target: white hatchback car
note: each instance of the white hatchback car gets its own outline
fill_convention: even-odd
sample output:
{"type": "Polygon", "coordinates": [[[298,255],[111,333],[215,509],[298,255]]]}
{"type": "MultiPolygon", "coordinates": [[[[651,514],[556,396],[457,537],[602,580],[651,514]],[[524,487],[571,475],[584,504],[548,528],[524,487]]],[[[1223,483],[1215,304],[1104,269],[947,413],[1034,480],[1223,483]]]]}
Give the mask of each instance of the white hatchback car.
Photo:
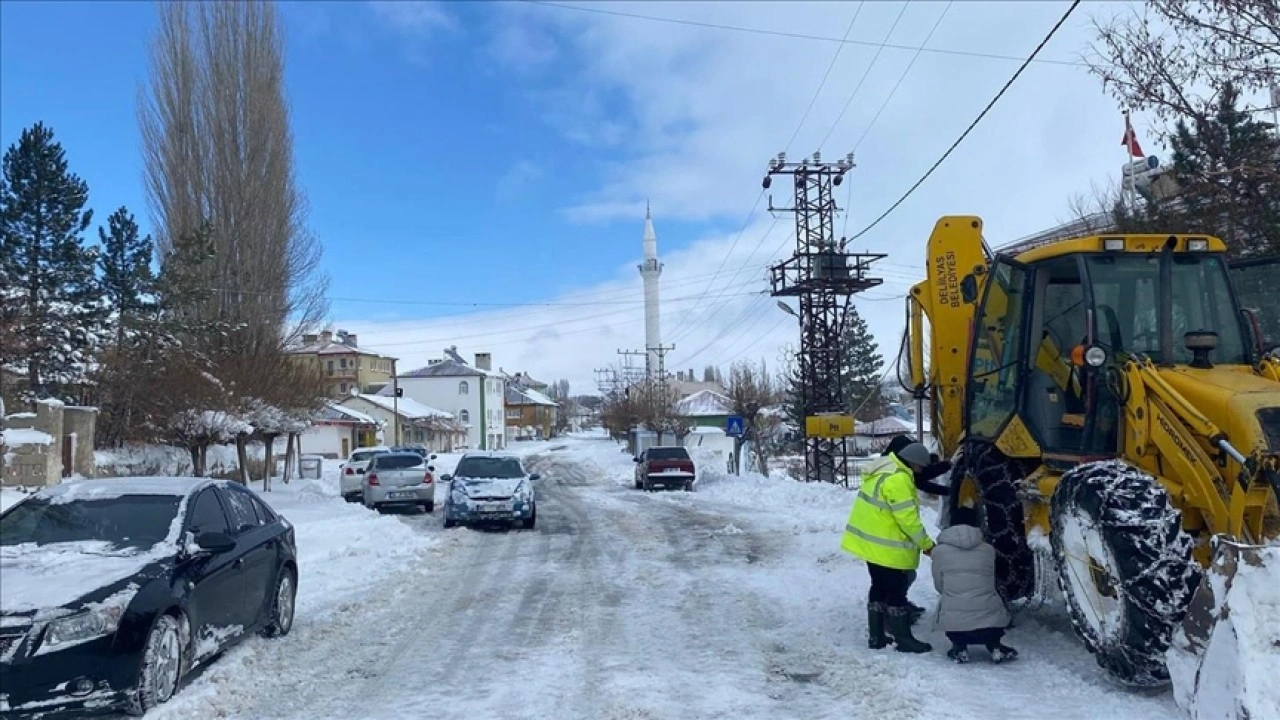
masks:
{"type": "Polygon", "coordinates": [[[390,447],[380,446],[358,448],[352,452],[348,459],[340,467],[340,495],[349,502],[358,502],[362,500],[363,492],[363,476],[367,469],[372,458],[377,454],[391,452],[390,447]]]}

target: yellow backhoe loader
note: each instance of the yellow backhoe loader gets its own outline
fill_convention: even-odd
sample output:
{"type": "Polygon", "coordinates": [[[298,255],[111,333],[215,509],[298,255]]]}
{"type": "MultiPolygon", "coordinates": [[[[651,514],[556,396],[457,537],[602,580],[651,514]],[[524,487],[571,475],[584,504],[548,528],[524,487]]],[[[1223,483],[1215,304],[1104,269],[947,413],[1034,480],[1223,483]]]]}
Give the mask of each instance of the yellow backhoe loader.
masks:
{"type": "MultiPolygon", "coordinates": [[[[1212,583],[1201,580],[1244,563],[1255,564],[1280,533],[1280,361],[1261,333],[1256,311],[1239,297],[1220,238],[1200,235],[1111,235],[1051,241],[998,255],[986,248],[980,217],[948,215],[937,222],[928,244],[927,278],[908,293],[907,363],[916,399],[931,406],[933,437],[954,463],[949,506],[976,508],[989,541],[997,548],[1000,592],[1011,603],[1042,594],[1051,575],[1062,593],[1073,626],[1102,667],[1122,683],[1153,688],[1171,683],[1166,652],[1173,641],[1190,653],[1204,653],[1230,577],[1212,583]]],[[[1259,288],[1280,288],[1280,264],[1253,268],[1270,276],[1259,288]]]]}

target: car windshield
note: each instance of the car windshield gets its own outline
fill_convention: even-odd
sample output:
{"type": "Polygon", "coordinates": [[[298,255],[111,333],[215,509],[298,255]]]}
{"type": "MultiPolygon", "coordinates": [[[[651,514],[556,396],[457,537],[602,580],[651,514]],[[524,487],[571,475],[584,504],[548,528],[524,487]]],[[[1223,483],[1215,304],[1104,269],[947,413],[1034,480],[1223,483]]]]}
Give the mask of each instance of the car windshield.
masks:
{"type": "Polygon", "coordinates": [[[384,450],[373,450],[369,451],[359,451],[352,454],[351,458],[351,462],[363,462],[368,461],[376,455],[387,452],[384,450]]]}
{"type": "Polygon", "coordinates": [[[405,469],[423,466],[423,458],[415,453],[406,453],[397,454],[387,454],[377,457],[373,462],[374,468],[378,470],[388,470],[405,469]]]}
{"type": "Polygon", "coordinates": [[[461,459],[454,474],[459,477],[478,478],[510,479],[523,477],[524,473],[519,461],[513,458],[494,458],[475,457],[461,459]]]}
{"type": "Polygon", "coordinates": [[[37,545],[89,541],[105,542],[121,548],[147,549],[166,539],[179,507],[181,497],[169,495],[131,495],[107,499],[92,499],[52,502],[48,499],[32,497],[18,504],[0,518],[0,545],[11,546],[29,543],[37,545]]]}
{"type": "Polygon", "coordinates": [[[670,448],[649,448],[647,457],[651,460],[660,460],[689,459],[689,455],[684,448],[676,447],[670,448]]]}
{"type": "MultiPolygon", "coordinates": [[[[1135,255],[1091,255],[1087,260],[1094,305],[1098,340],[1115,349],[1149,355],[1155,362],[1161,362],[1158,311],[1161,255],[1135,255]]],[[[1195,254],[1173,254],[1172,259],[1172,319],[1174,363],[1190,363],[1193,354],[1184,347],[1184,333],[1200,330],[1215,331],[1218,336],[1218,346],[1209,356],[1214,363],[1242,364],[1247,362],[1248,356],[1241,331],[1241,321],[1234,309],[1225,265],[1220,257],[1195,254]]]]}

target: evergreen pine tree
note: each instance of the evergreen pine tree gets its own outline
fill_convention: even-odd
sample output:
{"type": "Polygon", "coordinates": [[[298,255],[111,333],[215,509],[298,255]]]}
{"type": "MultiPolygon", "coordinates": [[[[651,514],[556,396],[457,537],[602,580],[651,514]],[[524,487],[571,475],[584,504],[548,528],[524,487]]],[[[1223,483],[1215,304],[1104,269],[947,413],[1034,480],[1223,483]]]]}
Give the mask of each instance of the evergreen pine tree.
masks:
{"type": "Polygon", "coordinates": [[[0,187],[0,262],[10,294],[5,300],[7,317],[14,313],[14,335],[20,347],[20,355],[10,360],[12,368],[26,373],[28,397],[46,395],[70,397],[84,382],[100,339],[103,311],[99,286],[95,273],[96,251],[83,245],[82,234],[90,223],[92,212],[85,209],[88,193],[87,183],[69,171],[64,151],[49,128],[40,123],[24,130],[18,142],[7,150],[3,158],[3,183],[0,187]]]}
{"type": "Polygon", "coordinates": [[[1214,116],[1193,129],[1183,120],[1178,121],[1172,140],[1174,176],[1178,184],[1178,211],[1190,226],[1196,226],[1200,232],[1211,232],[1224,238],[1230,257],[1266,256],[1280,253],[1280,138],[1269,125],[1252,118],[1250,114],[1237,108],[1240,93],[1229,83],[1222,89],[1214,116]]]}
{"type": "Polygon", "coordinates": [[[114,333],[117,346],[123,346],[126,334],[137,325],[141,315],[147,314],[154,305],[155,280],[151,266],[153,241],[150,236],[140,237],[137,223],[125,207],[120,207],[108,219],[108,229],[99,228],[100,249],[99,264],[102,274],[103,294],[113,315],[114,333]]]}
{"type": "Polygon", "coordinates": [[[845,326],[842,337],[841,378],[847,405],[850,412],[856,411],[857,418],[861,420],[875,419],[883,415],[884,403],[879,388],[883,359],[878,350],[878,345],[870,333],[865,322],[854,306],[850,305],[845,321],[845,326]]]}

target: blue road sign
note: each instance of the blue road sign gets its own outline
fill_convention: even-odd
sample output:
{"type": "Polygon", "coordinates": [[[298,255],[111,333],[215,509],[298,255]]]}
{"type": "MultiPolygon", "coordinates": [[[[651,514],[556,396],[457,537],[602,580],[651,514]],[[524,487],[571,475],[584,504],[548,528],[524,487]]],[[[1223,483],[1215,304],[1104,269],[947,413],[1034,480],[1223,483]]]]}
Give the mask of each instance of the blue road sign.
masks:
{"type": "Polygon", "coordinates": [[[739,437],[743,435],[745,430],[745,425],[743,417],[734,415],[726,417],[726,435],[734,437],[739,437]]]}

